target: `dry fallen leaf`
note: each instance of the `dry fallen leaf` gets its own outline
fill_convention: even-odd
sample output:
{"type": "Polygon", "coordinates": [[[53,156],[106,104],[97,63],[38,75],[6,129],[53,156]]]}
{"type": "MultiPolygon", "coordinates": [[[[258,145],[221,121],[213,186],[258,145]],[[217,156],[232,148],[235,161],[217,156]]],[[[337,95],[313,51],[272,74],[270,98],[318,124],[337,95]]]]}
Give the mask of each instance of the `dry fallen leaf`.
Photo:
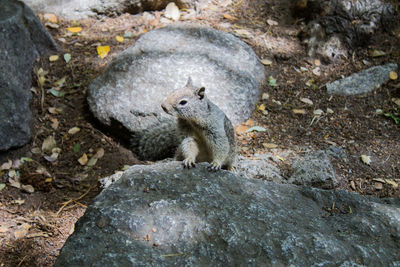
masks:
{"type": "Polygon", "coordinates": [[[262,100],[268,100],[269,98],[269,94],[267,93],[263,93],[262,96],[262,100]]]}
{"type": "Polygon", "coordinates": [[[51,151],[55,146],[56,148],[56,141],[54,137],[55,136],[49,136],[43,141],[42,146],[42,151],[47,152],[51,151]]]}
{"type": "Polygon", "coordinates": [[[258,110],[260,111],[264,111],[266,108],[265,104],[262,104],[258,106],[258,110]]]}
{"type": "Polygon", "coordinates": [[[320,109],[316,109],[318,110],[314,110],[313,114],[316,116],[321,116],[324,112],[320,109]]]}
{"type": "Polygon", "coordinates": [[[48,109],[49,113],[54,114],[58,114],[62,113],[62,109],[61,108],[49,107],[48,109]]]}
{"type": "Polygon", "coordinates": [[[268,25],[273,26],[274,26],[278,25],[278,22],[274,20],[270,19],[267,19],[267,21],[268,25]]]}
{"type": "Polygon", "coordinates": [[[102,58],[102,59],[106,57],[108,54],[110,50],[110,46],[98,46],[97,48],[97,52],[100,58],[102,58]]]}
{"type": "Polygon", "coordinates": [[[43,15],[43,18],[47,21],[48,21],[52,23],[57,23],[58,21],[57,16],[54,14],[51,13],[47,13],[43,15]]]}
{"type": "Polygon", "coordinates": [[[242,134],[246,132],[250,127],[245,125],[241,125],[237,126],[235,130],[237,134],[242,134]]]}
{"type": "Polygon", "coordinates": [[[355,182],[353,181],[352,182],[351,180],[350,185],[353,190],[356,190],[355,182]]]}
{"type": "Polygon", "coordinates": [[[273,61],[272,63],[272,60],[268,59],[262,59],[261,62],[262,64],[267,66],[272,65],[273,61]]]}
{"type": "Polygon", "coordinates": [[[6,161],[8,162],[3,163],[0,167],[0,171],[3,170],[9,170],[12,166],[12,161],[10,160],[6,161]]]}
{"type": "Polygon", "coordinates": [[[85,152],[78,160],[78,162],[82,165],[86,165],[88,161],[88,158],[85,152]]]}
{"type": "Polygon", "coordinates": [[[99,148],[96,153],[95,156],[99,159],[103,157],[105,152],[103,148],[99,148]]]}
{"type": "Polygon", "coordinates": [[[391,71],[389,74],[389,78],[392,80],[396,80],[398,77],[397,73],[395,71],[391,71]]]}
{"type": "Polygon", "coordinates": [[[94,157],[91,157],[89,161],[87,162],[87,166],[91,167],[95,165],[97,162],[98,158],[96,156],[92,156],[94,157]]]}
{"type": "Polygon", "coordinates": [[[306,114],[307,113],[306,110],[302,109],[294,109],[291,111],[295,114],[306,114]]]}
{"type": "Polygon", "coordinates": [[[34,189],[32,185],[22,185],[21,188],[22,190],[29,193],[33,193],[34,191],[34,189]]]}
{"type": "Polygon", "coordinates": [[[73,135],[79,132],[80,130],[80,128],[78,127],[74,127],[68,130],[68,134],[73,135]]]}
{"type": "Polygon", "coordinates": [[[50,118],[51,123],[52,121],[51,127],[55,130],[57,130],[59,125],[59,121],[55,118],[50,118]]]}
{"type": "Polygon", "coordinates": [[[246,133],[253,132],[264,132],[267,130],[263,127],[259,126],[254,126],[246,130],[246,133]]]}
{"type": "Polygon", "coordinates": [[[264,148],[271,149],[276,148],[279,146],[277,144],[271,143],[264,143],[262,144],[264,148]]]}
{"type": "Polygon", "coordinates": [[[370,156],[365,155],[361,155],[361,160],[364,164],[369,165],[370,165],[371,161],[371,160],[370,156]]]}
{"type": "Polygon", "coordinates": [[[72,33],[78,33],[82,31],[82,27],[70,27],[66,29],[68,30],[68,31],[72,33]]]}
{"type": "Polygon", "coordinates": [[[312,72],[314,75],[319,76],[321,75],[321,69],[318,67],[317,67],[313,69],[312,72]]]}
{"type": "Polygon", "coordinates": [[[52,55],[49,57],[49,61],[52,62],[56,61],[60,58],[59,57],[58,55],[52,55]]]}
{"type": "Polygon", "coordinates": [[[380,57],[385,55],[387,54],[383,51],[381,50],[377,50],[375,49],[371,51],[370,52],[370,56],[373,57],[380,57]]]}
{"type": "Polygon", "coordinates": [[[309,105],[313,105],[313,101],[308,98],[301,98],[300,101],[304,103],[309,105]]]}
{"type": "Polygon", "coordinates": [[[385,182],[388,184],[392,185],[393,188],[397,188],[399,185],[394,181],[390,179],[385,179],[385,182]]]}
{"type": "Polygon", "coordinates": [[[115,37],[118,42],[122,43],[124,41],[124,37],[122,36],[117,36],[115,37]]]}
{"type": "Polygon", "coordinates": [[[226,13],[224,14],[223,15],[224,18],[232,21],[236,21],[238,19],[236,17],[232,16],[229,14],[226,13]]]}

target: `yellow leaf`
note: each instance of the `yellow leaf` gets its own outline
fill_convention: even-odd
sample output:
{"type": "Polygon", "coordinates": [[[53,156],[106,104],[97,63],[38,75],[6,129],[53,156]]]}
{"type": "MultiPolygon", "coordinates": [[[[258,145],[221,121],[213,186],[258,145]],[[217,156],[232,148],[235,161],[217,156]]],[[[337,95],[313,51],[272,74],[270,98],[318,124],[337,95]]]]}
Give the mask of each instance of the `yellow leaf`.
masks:
{"type": "Polygon", "coordinates": [[[397,73],[395,71],[391,71],[389,74],[389,78],[392,80],[396,80],[398,77],[397,73]]]}
{"type": "Polygon", "coordinates": [[[258,110],[263,111],[267,108],[266,107],[265,104],[262,104],[258,106],[258,110]]]}
{"type": "Polygon", "coordinates": [[[47,79],[43,76],[40,76],[39,78],[39,82],[40,86],[43,86],[46,80],[47,79]]]}
{"type": "Polygon", "coordinates": [[[66,29],[69,30],[67,31],[74,33],[78,33],[82,31],[82,27],[70,27],[66,29]]]}
{"type": "Polygon", "coordinates": [[[52,178],[50,177],[49,177],[45,179],[45,183],[49,183],[52,182],[52,178]]]}
{"type": "Polygon", "coordinates": [[[122,36],[117,36],[115,37],[118,42],[122,43],[124,41],[124,37],[122,36]]]}
{"type": "Polygon", "coordinates": [[[278,155],[275,157],[277,158],[281,161],[285,161],[284,158],[283,158],[278,155]]]}
{"type": "Polygon", "coordinates": [[[59,57],[58,55],[52,55],[49,57],[49,61],[52,62],[56,61],[60,58],[59,57]]]}
{"type": "Polygon", "coordinates": [[[88,158],[85,152],[78,160],[78,162],[82,165],[86,165],[88,161],[88,158]]]}
{"type": "Polygon", "coordinates": [[[98,46],[97,48],[97,52],[99,56],[99,57],[103,59],[105,57],[106,57],[110,50],[110,46],[98,46]]]}

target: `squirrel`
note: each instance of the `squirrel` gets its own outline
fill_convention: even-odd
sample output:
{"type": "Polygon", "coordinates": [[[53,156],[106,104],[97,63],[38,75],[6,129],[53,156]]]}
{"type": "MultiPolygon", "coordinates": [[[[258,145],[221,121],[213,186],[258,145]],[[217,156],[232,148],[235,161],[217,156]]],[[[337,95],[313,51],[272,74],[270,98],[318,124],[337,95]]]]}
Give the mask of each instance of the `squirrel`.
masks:
{"type": "Polygon", "coordinates": [[[167,113],[177,118],[161,124],[151,129],[146,130],[138,144],[139,154],[151,159],[158,158],[160,154],[175,148],[175,159],[183,162],[184,168],[190,168],[195,167],[195,162],[210,162],[209,170],[214,171],[221,169],[235,170],[233,166],[236,158],[236,143],[234,130],[232,124],[223,111],[206,97],[204,87],[196,88],[193,83],[190,77],[184,87],[175,91],[168,95],[161,105],[162,109],[167,113]]]}
{"type": "Polygon", "coordinates": [[[210,163],[210,170],[218,170],[222,168],[230,170],[233,170],[233,166],[236,156],[236,144],[234,130],[231,122],[222,110],[208,99],[205,95],[205,87],[197,88],[193,86],[192,80],[189,76],[187,83],[184,87],[173,92],[165,99],[161,105],[162,109],[167,113],[177,117],[177,130],[180,142],[175,155],[176,160],[183,160],[184,167],[190,168],[195,166],[195,162],[201,162],[206,161],[210,163]]]}

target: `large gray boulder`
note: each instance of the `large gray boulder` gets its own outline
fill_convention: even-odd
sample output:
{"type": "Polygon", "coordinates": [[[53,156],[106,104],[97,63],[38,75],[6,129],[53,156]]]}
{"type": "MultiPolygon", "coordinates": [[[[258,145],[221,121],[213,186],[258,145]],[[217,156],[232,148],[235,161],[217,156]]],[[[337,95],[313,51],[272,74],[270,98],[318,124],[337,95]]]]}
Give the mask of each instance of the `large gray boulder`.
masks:
{"type": "Polygon", "coordinates": [[[126,13],[136,14],[145,11],[160,10],[164,9],[169,2],[175,2],[180,8],[188,7],[193,5],[191,0],[129,0],[59,0],[23,0],[36,12],[50,12],[69,19],[80,19],[88,17],[107,16],[114,16],[126,13]]]}
{"type": "Polygon", "coordinates": [[[27,143],[31,137],[30,126],[31,112],[29,108],[29,104],[31,97],[30,86],[31,88],[31,76],[32,68],[36,58],[52,49],[56,49],[56,44],[30,9],[22,2],[14,0],[1,0],[0,15],[0,90],[1,94],[0,99],[0,150],[6,150],[12,147],[21,146],[27,143]]]}
{"type": "Polygon", "coordinates": [[[123,174],[121,178],[98,195],[75,226],[75,232],[69,237],[54,266],[255,266],[400,266],[400,199],[376,199],[342,191],[326,191],[245,178],[227,171],[208,172],[205,164],[200,164],[194,169],[183,169],[180,161],[146,166],[133,166],[123,174]]]}
{"type": "Polygon", "coordinates": [[[251,48],[245,43],[233,35],[203,26],[191,24],[175,24],[146,33],[132,46],[115,59],[102,74],[90,83],[88,93],[88,101],[90,108],[96,117],[104,124],[111,125],[114,120],[132,132],[143,130],[153,126],[161,120],[170,118],[161,108],[160,104],[166,96],[174,90],[184,86],[191,75],[195,86],[205,86],[207,96],[224,111],[234,124],[239,124],[249,117],[260,94],[259,88],[265,79],[264,68],[251,48]]]}

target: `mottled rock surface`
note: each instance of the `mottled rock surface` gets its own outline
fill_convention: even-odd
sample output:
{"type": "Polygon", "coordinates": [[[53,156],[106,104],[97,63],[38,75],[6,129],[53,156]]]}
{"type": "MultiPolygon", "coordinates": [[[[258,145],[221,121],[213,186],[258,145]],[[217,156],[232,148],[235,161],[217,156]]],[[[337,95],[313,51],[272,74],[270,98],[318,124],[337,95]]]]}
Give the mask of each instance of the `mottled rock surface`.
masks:
{"type": "Polygon", "coordinates": [[[274,156],[266,154],[254,156],[253,155],[252,160],[239,155],[237,161],[236,166],[236,170],[241,174],[249,178],[253,178],[262,179],[278,183],[287,183],[287,181],[282,175],[280,171],[271,159],[274,156]]]}
{"type": "Polygon", "coordinates": [[[222,109],[234,124],[240,123],[249,117],[260,95],[259,87],[265,78],[264,69],[256,55],[247,44],[230,34],[207,27],[191,24],[175,24],[146,33],[132,46],[115,59],[102,74],[91,82],[88,92],[88,103],[95,116],[103,123],[109,125],[115,120],[132,132],[146,129],[164,119],[170,119],[166,113],[162,111],[160,104],[169,93],[185,85],[189,76],[191,76],[195,86],[205,86],[208,98],[222,109]]]}
{"type": "Polygon", "coordinates": [[[30,86],[31,88],[31,76],[32,68],[36,58],[50,50],[56,48],[56,44],[30,9],[24,3],[13,0],[2,0],[0,10],[0,90],[1,94],[0,101],[0,150],[6,150],[12,147],[21,146],[27,143],[31,137],[30,126],[31,112],[29,108],[29,104],[31,97],[30,86]]]}
{"type": "Polygon", "coordinates": [[[378,0],[314,0],[310,1],[296,1],[306,3],[306,5],[300,5],[302,9],[296,11],[295,15],[304,16],[307,20],[311,20],[305,28],[302,33],[310,56],[316,56],[328,61],[334,61],[341,58],[348,58],[349,54],[348,51],[368,44],[373,34],[382,31],[391,32],[398,24],[396,9],[392,4],[386,1],[378,0]]]}
{"type": "Polygon", "coordinates": [[[133,166],[123,174],[121,178],[96,197],[85,213],[76,224],[75,231],[68,239],[60,254],[55,266],[249,266],[400,266],[400,199],[376,199],[342,191],[329,191],[272,183],[256,179],[246,178],[227,171],[208,172],[205,164],[200,164],[194,169],[183,169],[180,161],[146,166],[133,166]]]}
{"type": "Polygon", "coordinates": [[[289,177],[288,182],[293,184],[310,186],[322,188],[327,189],[332,189],[339,185],[339,180],[333,167],[327,152],[323,151],[317,151],[311,153],[300,159],[294,162],[291,167],[293,172],[293,174],[289,177]]]}
{"type": "Polygon", "coordinates": [[[23,0],[36,12],[47,12],[54,13],[60,16],[71,19],[79,19],[88,17],[107,16],[114,16],[126,13],[136,14],[144,11],[163,10],[169,2],[175,2],[180,8],[192,6],[192,1],[188,0],[178,0],[174,1],[164,0],[83,0],[23,0]]]}
{"type": "Polygon", "coordinates": [[[370,68],[351,75],[347,77],[333,82],[326,85],[328,94],[354,95],[366,93],[370,92],[381,85],[389,80],[389,75],[390,71],[394,71],[398,69],[398,65],[394,63],[390,63],[385,65],[372,67],[370,68]]]}

